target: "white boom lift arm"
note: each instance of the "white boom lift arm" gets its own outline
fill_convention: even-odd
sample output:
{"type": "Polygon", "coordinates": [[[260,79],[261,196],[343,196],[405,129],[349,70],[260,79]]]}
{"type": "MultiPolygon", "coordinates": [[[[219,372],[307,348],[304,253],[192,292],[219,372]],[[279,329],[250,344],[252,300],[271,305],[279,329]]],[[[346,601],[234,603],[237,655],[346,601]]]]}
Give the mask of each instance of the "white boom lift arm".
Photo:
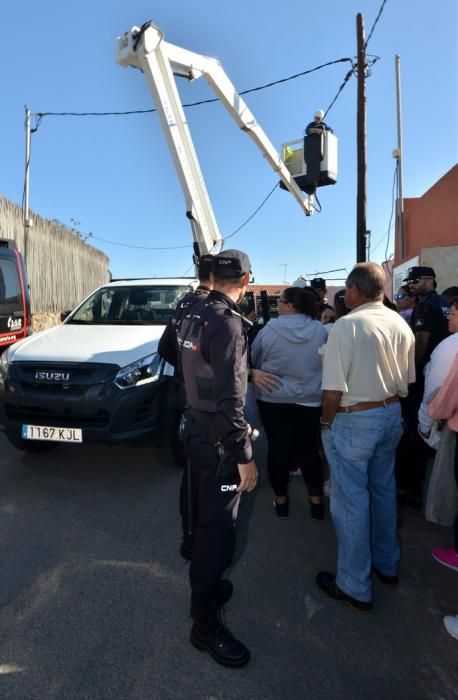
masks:
{"type": "Polygon", "coordinates": [[[134,27],[116,40],[116,60],[120,65],[140,68],[147,78],[186,200],[186,213],[191,222],[196,255],[215,253],[222,249],[224,241],[219,231],[189,130],[174,76],[185,77],[190,80],[204,77],[240,127],[250,135],[266,159],[308,216],[313,212],[311,197],[304,197],[285,164],[228,77],[217,59],[197,54],[164,41],[163,32],[151,21],[140,27],[134,27]]]}

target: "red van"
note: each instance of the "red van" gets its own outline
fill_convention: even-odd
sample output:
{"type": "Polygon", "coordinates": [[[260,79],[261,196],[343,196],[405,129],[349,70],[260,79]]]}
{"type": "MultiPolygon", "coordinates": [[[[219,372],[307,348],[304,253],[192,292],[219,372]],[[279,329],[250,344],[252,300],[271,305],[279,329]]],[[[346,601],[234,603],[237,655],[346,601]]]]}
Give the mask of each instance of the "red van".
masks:
{"type": "Polygon", "coordinates": [[[12,241],[0,240],[0,354],[12,344],[26,337],[30,331],[30,306],[29,291],[25,266],[23,258],[19,251],[12,247],[12,241]]]}

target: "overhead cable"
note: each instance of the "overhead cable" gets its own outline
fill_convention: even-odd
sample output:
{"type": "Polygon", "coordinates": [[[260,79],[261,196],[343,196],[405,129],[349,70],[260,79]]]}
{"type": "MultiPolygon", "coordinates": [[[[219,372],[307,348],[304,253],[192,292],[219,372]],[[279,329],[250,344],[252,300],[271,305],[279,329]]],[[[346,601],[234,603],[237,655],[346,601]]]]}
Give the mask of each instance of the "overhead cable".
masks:
{"type": "MultiPolygon", "coordinates": [[[[117,246],[135,249],[150,250],[172,250],[188,248],[192,248],[194,244],[188,244],[176,246],[157,247],[143,246],[123,243],[101,238],[90,233],[89,232],[88,237],[89,238],[117,246]]],[[[260,210],[262,208],[279,185],[278,181],[270,192],[256,209],[237,229],[227,236],[222,238],[225,241],[238,233],[260,210]]]]}
{"type": "MultiPolygon", "coordinates": [[[[79,117],[94,116],[120,116],[138,114],[153,113],[157,111],[154,107],[149,109],[121,111],[87,112],[36,112],[35,115],[38,119],[36,128],[38,128],[42,118],[46,116],[75,116],[79,117]]],[[[243,95],[262,90],[283,83],[290,81],[322,69],[331,65],[346,62],[351,62],[353,71],[354,61],[352,58],[345,57],[321,64],[315,67],[269,83],[242,91],[238,94],[243,95]]],[[[211,98],[190,103],[183,104],[183,107],[191,107],[209,103],[220,102],[219,98],[211,98]]]]}
{"type": "Polygon", "coordinates": [[[383,0],[382,4],[380,8],[377,16],[372,26],[368,37],[365,43],[365,48],[367,48],[367,46],[371,38],[377,24],[383,12],[387,0],[383,0]]]}
{"type": "MultiPolygon", "coordinates": [[[[389,243],[389,238],[394,210],[395,202],[395,192],[397,173],[397,164],[394,171],[392,189],[392,198],[391,211],[389,223],[387,231],[371,250],[371,256],[380,245],[381,245],[384,240],[388,237],[387,246],[386,251],[389,243]]],[[[385,257],[386,257],[386,252],[385,257]]]]}

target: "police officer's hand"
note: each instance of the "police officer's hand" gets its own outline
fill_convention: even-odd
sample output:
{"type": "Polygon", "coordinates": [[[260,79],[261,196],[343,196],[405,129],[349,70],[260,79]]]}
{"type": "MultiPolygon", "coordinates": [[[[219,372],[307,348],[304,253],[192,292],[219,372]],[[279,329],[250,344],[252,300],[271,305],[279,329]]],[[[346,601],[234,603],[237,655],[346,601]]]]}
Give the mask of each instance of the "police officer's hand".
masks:
{"type": "Polygon", "coordinates": [[[237,464],[238,469],[241,480],[236,492],[241,492],[246,491],[250,492],[256,487],[258,478],[258,471],[255,462],[254,463],[254,459],[246,464],[237,464]]]}
{"type": "Polygon", "coordinates": [[[251,379],[252,383],[263,391],[269,391],[277,387],[280,383],[280,379],[277,375],[258,369],[253,369],[251,379]]]}

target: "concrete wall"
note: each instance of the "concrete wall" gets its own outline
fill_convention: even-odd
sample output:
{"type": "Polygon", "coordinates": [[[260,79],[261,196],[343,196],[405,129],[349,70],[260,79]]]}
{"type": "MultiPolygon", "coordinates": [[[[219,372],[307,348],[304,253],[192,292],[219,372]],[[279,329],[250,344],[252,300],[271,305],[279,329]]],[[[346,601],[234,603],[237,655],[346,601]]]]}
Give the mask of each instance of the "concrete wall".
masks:
{"type": "MultiPolygon", "coordinates": [[[[405,250],[404,261],[419,255],[421,259],[421,249],[458,245],[458,165],[457,164],[426,192],[421,197],[404,199],[404,228],[405,250]]],[[[395,265],[402,263],[399,253],[399,239],[398,232],[396,232],[395,265]]],[[[422,265],[428,263],[422,259],[422,265]]]]}

